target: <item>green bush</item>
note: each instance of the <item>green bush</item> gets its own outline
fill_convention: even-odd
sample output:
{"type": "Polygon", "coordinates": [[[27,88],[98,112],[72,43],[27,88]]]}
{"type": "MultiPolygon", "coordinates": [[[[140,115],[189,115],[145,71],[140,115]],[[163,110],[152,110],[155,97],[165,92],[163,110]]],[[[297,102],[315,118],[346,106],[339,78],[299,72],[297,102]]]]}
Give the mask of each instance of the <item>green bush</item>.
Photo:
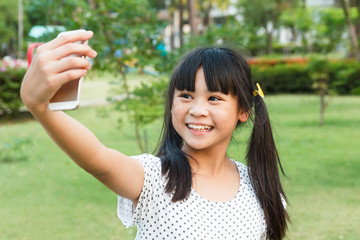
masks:
{"type": "Polygon", "coordinates": [[[312,92],[311,85],[312,87],[312,81],[310,77],[309,72],[306,67],[306,66],[298,64],[289,65],[285,64],[276,65],[267,67],[258,67],[254,66],[252,70],[253,76],[253,81],[261,83],[263,87],[267,93],[296,93],[300,92],[305,93],[312,92]]]}
{"type": "Polygon", "coordinates": [[[342,94],[342,95],[347,94],[360,95],[360,64],[356,62],[352,62],[346,61],[348,62],[335,62],[330,65],[329,80],[329,84],[331,89],[335,89],[337,93],[342,94]]]}
{"type": "MultiPolygon", "coordinates": [[[[312,60],[306,61],[302,63],[288,63],[287,61],[279,60],[266,60],[272,64],[266,64],[262,61],[257,61],[253,63],[252,70],[253,81],[261,84],[265,92],[270,93],[313,93],[316,91],[313,87],[313,80],[312,76],[316,68],[312,67],[312,60]]],[[[327,68],[329,89],[338,94],[344,95],[347,94],[360,95],[360,65],[358,62],[351,60],[325,60],[328,61],[327,68]]]]}
{"type": "Polygon", "coordinates": [[[7,59],[0,62],[0,113],[9,113],[13,114],[17,112],[22,105],[20,97],[20,88],[22,80],[25,74],[26,70],[23,63],[20,64],[18,60],[11,60],[7,59]]]}

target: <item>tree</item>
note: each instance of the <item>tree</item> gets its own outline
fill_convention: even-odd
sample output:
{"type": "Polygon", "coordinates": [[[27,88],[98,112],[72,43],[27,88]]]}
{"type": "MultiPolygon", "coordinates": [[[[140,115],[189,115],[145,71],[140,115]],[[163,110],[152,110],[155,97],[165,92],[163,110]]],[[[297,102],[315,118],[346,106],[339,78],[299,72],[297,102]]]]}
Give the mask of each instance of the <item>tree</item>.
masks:
{"type": "MultiPolygon", "coordinates": [[[[162,25],[158,22],[156,11],[151,6],[147,0],[139,0],[135,1],[129,0],[100,0],[88,2],[87,0],[64,0],[59,3],[57,12],[50,18],[52,23],[63,25],[69,30],[83,28],[94,31],[95,35],[90,41],[91,46],[98,52],[97,58],[93,59],[93,68],[111,72],[120,77],[116,88],[117,94],[121,94],[126,98],[123,100],[114,100],[116,108],[126,111],[128,117],[135,127],[135,132],[140,150],[144,153],[144,147],[143,140],[140,133],[140,128],[146,121],[134,111],[132,99],[134,95],[129,87],[127,76],[127,70],[130,65],[141,68],[153,62],[155,58],[160,58],[161,51],[157,50],[157,45],[162,41],[161,37],[162,25]]],[[[149,112],[150,115],[154,113],[149,112]]]]}
{"type": "Polygon", "coordinates": [[[197,11],[196,7],[195,0],[188,0],[187,2],[189,17],[189,21],[191,28],[191,32],[195,37],[198,33],[198,24],[197,11]]]}
{"type": "Polygon", "coordinates": [[[227,9],[230,5],[230,0],[200,0],[198,1],[199,9],[199,14],[198,14],[201,19],[202,24],[204,28],[207,28],[212,22],[211,14],[210,14],[212,9],[217,8],[221,10],[223,10],[227,9]]]}
{"type": "Polygon", "coordinates": [[[305,52],[307,52],[309,45],[309,41],[307,38],[307,33],[311,30],[314,25],[314,21],[311,15],[310,14],[310,10],[303,7],[299,8],[290,8],[282,12],[281,15],[279,19],[279,24],[287,28],[289,28],[292,34],[292,38],[291,41],[293,45],[295,45],[297,41],[299,36],[301,37],[301,41],[303,50],[305,52]]]}
{"type": "Polygon", "coordinates": [[[24,26],[24,22],[23,15],[24,17],[23,10],[23,2],[22,0],[18,0],[18,55],[17,53],[18,58],[21,58],[22,56],[23,42],[24,26]]]}
{"type": "Polygon", "coordinates": [[[319,16],[319,22],[314,25],[316,31],[312,31],[317,34],[313,38],[317,40],[314,43],[315,50],[322,50],[319,52],[330,52],[335,50],[338,44],[340,44],[344,41],[342,37],[346,29],[346,21],[342,9],[336,8],[327,8],[319,10],[316,14],[319,16]]]}
{"type": "Polygon", "coordinates": [[[7,55],[11,55],[11,56],[15,57],[16,53],[17,43],[18,21],[17,17],[18,15],[17,11],[18,9],[18,5],[17,1],[0,0],[0,53],[0,57],[7,55]]]}
{"type": "Polygon", "coordinates": [[[27,17],[29,21],[30,25],[34,26],[35,25],[48,25],[47,16],[47,12],[50,7],[47,0],[25,0],[24,3],[24,10],[27,17]]]}
{"type": "Polygon", "coordinates": [[[295,7],[299,4],[297,0],[288,1],[282,0],[269,0],[265,2],[261,0],[239,0],[238,8],[244,19],[246,25],[249,25],[254,33],[254,35],[264,31],[266,41],[265,45],[266,49],[266,53],[270,54],[273,51],[272,46],[274,32],[278,29],[279,23],[279,18],[282,12],[287,9],[291,7],[295,7]]]}
{"type": "Polygon", "coordinates": [[[178,0],[179,17],[180,18],[179,21],[179,30],[180,28],[179,35],[180,43],[180,47],[182,47],[184,43],[184,36],[183,32],[184,22],[184,4],[183,0],[178,0]]]}
{"type": "Polygon", "coordinates": [[[324,118],[325,113],[325,109],[327,105],[325,101],[325,97],[328,91],[328,87],[329,71],[330,67],[329,66],[329,62],[327,59],[323,59],[317,58],[319,59],[312,59],[308,67],[311,73],[311,77],[312,77],[314,81],[313,88],[317,90],[319,94],[320,98],[320,116],[319,125],[322,126],[324,125],[325,117],[324,118]]]}
{"type": "MultiPolygon", "coordinates": [[[[181,49],[185,44],[184,35],[184,24],[186,23],[190,24],[191,36],[196,36],[201,35],[205,33],[208,26],[212,23],[210,13],[214,7],[219,8],[223,10],[227,8],[230,4],[230,0],[201,0],[197,1],[193,0],[188,1],[184,0],[170,0],[165,2],[165,6],[167,9],[169,16],[169,23],[171,31],[170,40],[170,47],[173,52],[178,45],[181,49]],[[176,40],[179,40],[179,45],[175,44],[176,40]],[[201,23],[202,28],[199,27],[201,23]]],[[[156,9],[159,9],[160,4],[155,4],[159,7],[156,9]]],[[[153,2],[158,0],[150,0],[153,2]]]]}
{"type": "Polygon", "coordinates": [[[354,26],[352,22],[350,17],[349,10],[348,2],[345,0],[340,0],[340,2],[344,12],[344,14],[347,24],[351,39],[352,46],[352,50],[353,54],[358,60],[360,63],[359,47],[358,38],[355,27],[354,26]]]}
{"type": "MultiPolygon", "coordinates": [[[[349,7],[350,9],[355,8],[357,12],[357,17],[355,21],[354,20],[355,27],[355,31],[357,35],[358,40],[360,37],[360,0],[349,0],[349,7]]],[[[340,2],[340,0],[336,0],[339,2],[340,2]]],[[[340,4],[341,6],[341,3],[340,4]]]]}
{"type": "MultiPolygon", "coordinates": [[[[79,9],[79,18],[78,25],[82,24],[95,32],[97,36],[92,43],[100,54],[94,61],[95,67],[119,73],[122,76],[118,86],[118,92],[126,95],[125,101],[117,101],[116,105],[118,109],[125,110],[129,118],[134,124],[136,136],[139,148],[143,152],[145,151],[143,139],[140,133],[140,129],[143,124],[150,122],[144,120],[141,115],[137,114],[140,109],[135,110],[131,104],[131,93],[126,75],[129,62],[134,62],[137,67],[142,68],[146,65],[151,63],[152,59],[160,57],[160,52],[155,48],[161,41],[161,26],[157,20],[155,11],[151,9],[146,0],[134,1],[130,0],[116,1],[103,0],[96,2],[96,8],[85,11],[79,9]]],[[[147,112],[145,108],[143,113],[151,115],[155,112],[147,112]]]]}
{"type": "Polygon", "coordinates": [[[189,42],[184,46],[184,50],[192,49],[198,46],[206,46],[226,44],[237,45],[240,49],[240,46],[248,46],[250,37],[250,34],[246,30],[244,24],[236,20],[236,16],[228,16],[223,23],[219,26],[214,24],[210,24],[205,32],[200,35],[196,36],[192,36],[189,40],[189,42]]]}

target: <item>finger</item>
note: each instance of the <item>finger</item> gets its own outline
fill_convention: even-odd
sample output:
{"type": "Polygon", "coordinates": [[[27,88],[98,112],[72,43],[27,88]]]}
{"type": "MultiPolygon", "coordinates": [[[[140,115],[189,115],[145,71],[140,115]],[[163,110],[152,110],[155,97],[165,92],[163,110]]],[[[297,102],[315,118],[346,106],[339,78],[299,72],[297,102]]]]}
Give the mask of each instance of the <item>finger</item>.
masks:
{"type": "Polygon", "coordinates": [[[72,70],[65,71],[61,73],[57,74],[57,75],[56,79],[54,79],[59,87],[63,85],[72,80],[78,79],[84,76],[87,72],[87,70],[83,69],[70,69],[72,70]]]}
{"type": "Polygon", "coordinates": [[[54,49],[59,47],[67,43],[75,42],[80,41],[84,41],[88,40],[93,36],[93,32],[92,31],[88,31],[81,29],[79,30],[69,31],[60,33],[56,38],[45,44],[41,46],[40,45],[41,49],[54,49]]]}
{"type": "Polygon", "coordinates": [[[85,56],[92,57],[90,58],[96,57],[97,53],[91,47],[86,44],[78,43],[68,43],[66,44],[61,46],[53,50],[51,54],[51,58],[54,59],[61,59],[73,54],[76,54],[80,56],[85,56]]]}
{"type": "Polygon", "coordinates": [[[91,68],[91,64],[90,63],[86,58],[79,57],[73,56],[75,57],[70,57],[64,58],[57,62],[54,62],[53,65],[53,72],[58,73],[59,73],[72,69],[81,68],[87,70],[88,70],[91,68]]]}

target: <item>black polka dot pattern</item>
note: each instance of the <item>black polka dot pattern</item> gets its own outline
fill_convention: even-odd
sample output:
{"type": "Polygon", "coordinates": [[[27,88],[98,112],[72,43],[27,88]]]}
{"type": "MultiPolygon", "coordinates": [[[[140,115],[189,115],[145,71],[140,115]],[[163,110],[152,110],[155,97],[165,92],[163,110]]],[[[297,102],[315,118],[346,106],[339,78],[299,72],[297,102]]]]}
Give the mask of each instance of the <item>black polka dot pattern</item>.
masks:
{"type": "Polygon", "coordinates": [[[151,239],[182,239],[213,240],[266,239],[266,223],[263,211],[250,182],[246,166],[238,162],[236,162],[240,175],[240,186],[237,195],[231,200],[227,202],[213,202],[203,198],[193,190],[187,199],[179,202],[173,203],[169,194],[165,193],[166,178],[161,175],[161,162],[159,158],[149,154],[144,154],[135,157],[142,163],[145,173],[144,185],[137,205],[134,210],[132,201],[118,196],[118,216],[126,227],[137,226],[137,233],[136,240],[151,239]]]}

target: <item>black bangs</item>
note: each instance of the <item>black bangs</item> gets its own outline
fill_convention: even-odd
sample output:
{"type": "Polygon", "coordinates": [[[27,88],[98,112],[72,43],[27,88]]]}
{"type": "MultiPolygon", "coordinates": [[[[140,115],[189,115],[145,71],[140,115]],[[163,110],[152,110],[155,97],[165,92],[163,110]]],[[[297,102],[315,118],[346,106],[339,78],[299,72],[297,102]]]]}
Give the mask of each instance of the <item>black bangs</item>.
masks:
{"type": "Polygon", "coordinates": [[[239,94],[237,88],[239,87],[234,85],[241,79],[237,79],[240,75],[235,72],[238,67],[236,67],[229,53],[219,48],[214,48],[210,49],[207,49],[204,54],[203,61],[203,69],[207,87],[209,91],[217,91],[226,94],[230,92],[235,95],[239,94]]]}
{"type": "Polygon", "coordinates": [[[175,88],[180,91],[184,90],[191,91],[195,91],[195,81],[196,73],[198,69],[202,64],[202,56],[205,49],[206,48],[199,48],[189,53],[182,58],[178,66],[173,73],[171,80],[172,83],[175,84],[175,88]]]}
{"type": "Polygon", "coordinates": [[[250,71],[245,71],[249,68],[245,59],[239,59],[238,54],[226,48],[216,48],[199,48],[187,54],[180,62],[177,68],[174,72],[171,81],[176,89],[181,90],[195,91],[195,81],[196,73],[199,67],[203,67],[206,84],[209,91],[218,91],[226,94],[231,93],[235,95],[242,94],[244,90],[249,89],[251,93],[251,86],[246,86],[248,81],[244,80],[249,78],[250,71]],[[245,84],[245,86],[241,85],[245,84]]]}

